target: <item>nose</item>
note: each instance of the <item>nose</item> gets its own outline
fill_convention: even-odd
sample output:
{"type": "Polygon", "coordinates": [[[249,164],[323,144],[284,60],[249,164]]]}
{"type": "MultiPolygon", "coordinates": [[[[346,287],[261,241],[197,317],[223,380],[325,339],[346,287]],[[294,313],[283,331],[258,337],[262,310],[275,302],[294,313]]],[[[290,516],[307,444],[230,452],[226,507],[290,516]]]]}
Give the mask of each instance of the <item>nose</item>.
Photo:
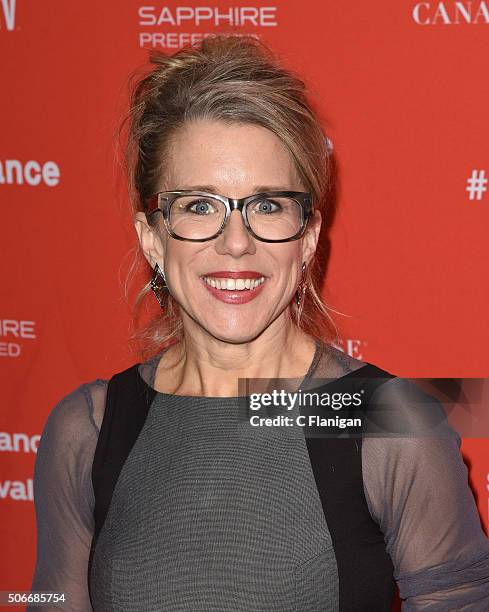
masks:
{"type": "Polygon", "coordinates": [[[245,225],[240,211],[233,210],[230,215],[223,231],[217,238],[215,244],[216,251],[220,254],[228,254],[234,257],[240,257],[245,254],[254,254],[256,250],[256,245],[252,237],[249,233],[245,225]]]}

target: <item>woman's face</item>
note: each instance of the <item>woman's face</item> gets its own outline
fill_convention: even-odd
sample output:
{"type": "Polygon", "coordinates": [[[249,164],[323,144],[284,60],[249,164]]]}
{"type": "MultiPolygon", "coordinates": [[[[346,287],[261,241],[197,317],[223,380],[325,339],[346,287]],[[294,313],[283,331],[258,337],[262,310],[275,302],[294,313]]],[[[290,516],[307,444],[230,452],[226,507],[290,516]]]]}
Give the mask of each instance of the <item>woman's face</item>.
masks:
{"type": "MultiPolygon", "coordinates": [[[[162,223],[158,224],[159,232],[151,232],[142,213],[137,213],[135,223],[143,250],[152,268],[157,262],[164,271],[171,294],[179,303],[185,327],[189,329],[196,324],[212,336],[220,340],[235,343],[251,341],[271,326],[280,326],[300,280],[302,263],[309,262],[315,251],[320,227],[320,215],[311,218],[306,232],[300,240],[283,243],[266,243],[253,238],[247,231],[239,211],[233,211],[223,232],[217,238],[201,243],[176,240],[168,235],[162,223]],[[223,275],[248,271],[250,280],[264,278],[259,289],[228,290],[215,287],[223,284],[223,275]]],[[[212,121],[200,121],[187,124],[178,134],[171,148],[166,182],[160,185],[159,190],[190,189],[208,191],[211,185],[219,195],[240,198],[262,191],[273,190],[307,191],[297,177],[290,154],[275,135],[265,128],[247,124],[228,124],[212,121]]]]}

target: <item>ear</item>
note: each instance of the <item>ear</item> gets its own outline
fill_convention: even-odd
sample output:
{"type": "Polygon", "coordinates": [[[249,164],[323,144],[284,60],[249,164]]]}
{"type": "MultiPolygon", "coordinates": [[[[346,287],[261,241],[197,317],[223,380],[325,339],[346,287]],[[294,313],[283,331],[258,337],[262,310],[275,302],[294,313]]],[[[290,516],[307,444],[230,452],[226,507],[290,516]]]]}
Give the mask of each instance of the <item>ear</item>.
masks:
{"type": "Polygon", "coordinates": [[[314,255],[318,243],[322,220],[320,211],[316,210],[313,215],[309,220],[306,230],[302,239],[302,261],[308,265],[314,255]]]}
{"type": "Polygon", "coordinates": [[[161,238],[156,230],[156,228],[149,225],[144,212],[137,212],[134,217],[134,224],[138,237],[140,245],[145,257],[152,268],[157,262],[161,268],[163,266],[164,248],[161,238]]]}

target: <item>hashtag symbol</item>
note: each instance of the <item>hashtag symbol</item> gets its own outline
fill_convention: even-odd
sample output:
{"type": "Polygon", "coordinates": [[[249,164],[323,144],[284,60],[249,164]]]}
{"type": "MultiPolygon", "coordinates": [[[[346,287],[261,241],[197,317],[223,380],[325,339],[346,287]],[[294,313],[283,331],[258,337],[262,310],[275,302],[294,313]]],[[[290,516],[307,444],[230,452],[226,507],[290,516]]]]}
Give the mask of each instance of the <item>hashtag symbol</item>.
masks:
{"type": "Polygon", "coordinates": [[[467,178],[467,185],[466,189],[469,193],[469,199],[472,200],[476,199],[481,200],[484,192],[487,191],[487,184],[488,180],[485,176],[485,170],[478,170],[473,169],[471,177],[467,178]]]}

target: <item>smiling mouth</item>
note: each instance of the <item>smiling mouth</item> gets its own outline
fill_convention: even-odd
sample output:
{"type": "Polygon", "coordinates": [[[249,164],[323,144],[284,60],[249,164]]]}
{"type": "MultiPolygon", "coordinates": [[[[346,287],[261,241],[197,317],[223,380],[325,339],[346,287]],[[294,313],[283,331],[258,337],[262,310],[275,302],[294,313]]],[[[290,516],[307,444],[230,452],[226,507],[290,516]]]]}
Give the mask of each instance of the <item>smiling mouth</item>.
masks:
{"type": "Polygon", "coordinates": [[[263,276],[259,278],[216,278],[209,276],[202,277],[204,282],[215,289],[227,291],[241,291],[252,290],[260,286],[265,281],[265,277],[263,276]]]}

